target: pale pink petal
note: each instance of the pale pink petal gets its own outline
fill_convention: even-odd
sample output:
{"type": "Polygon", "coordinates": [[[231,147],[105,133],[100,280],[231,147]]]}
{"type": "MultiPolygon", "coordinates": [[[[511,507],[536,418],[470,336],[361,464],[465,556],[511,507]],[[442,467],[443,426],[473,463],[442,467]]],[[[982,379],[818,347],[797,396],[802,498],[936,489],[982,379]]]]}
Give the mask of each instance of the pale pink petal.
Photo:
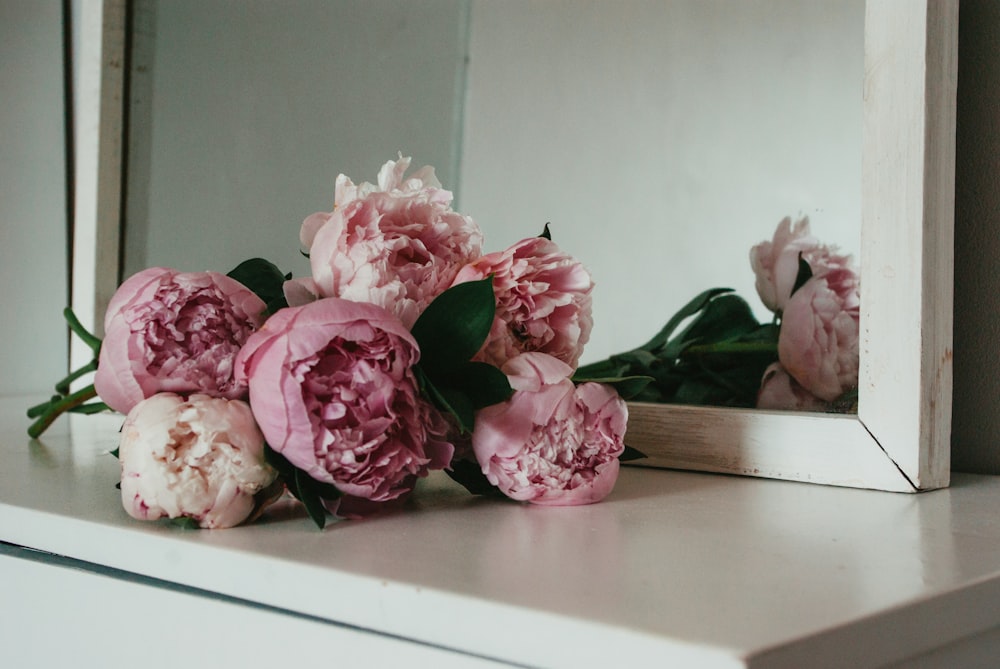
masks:
{"type": "Polygon", "coordinates": [[[765,370],[757,399],[756,408],[768,410],[782,410],[824,412],[830,410],[830,404],[814,396],[805,389],[783,369],[780,363],[774,363],[765,370]]]}
{"type": "Polygon", "coordinates": [[[139,520],[188,517],[207,529],[232,527],[248,519],[274,497],[266,494],[278,475],[264,460],[264,436],[256,425],[251,409],[245,402],[195,394],[186,399],[172,393],[159,393],[138,403],[129,413],[122,429],[119,456],[121,471],[121,495],[124,509],[139,520]]]}
{"type": "Polygon", "coordinates": [[[367,183],[356,186],[345,176],[338,177],[336,207],[313,233],[310,248],[310,266],[317,296],[336,297],[376,304],[392,312],[409,328],[432,300],[450,286],[460,267],[481,256],[482,234],[473,221],[451,209],[452,194],[441,188],[431,167],[422,168],[409,177],[404,176],[411,159],[401,157],[399,161],[389,161],[380,169],[377,187],[367,183]]]}
{"type": "Polygon", "coordinates": [[[496,302],[496,315],[488,337],[475,359],[499,366],[521,353],[537,351],[551,355],[575,368],[592,331],[592,297],[593,283],[587,270],[577,261],[563,252],[552,241],[539,237],[522,240],[501,252],[488,254],[462,268],[454,279],[454,284],[483,279],[492,275],[496,302]]]}
{"type": "Polygon", "coordinates": [[[623,439],[627,421],[627,406],[610,386],[588,382],[577,387],[566,377],[557,378],[549,375],[557,366],[552,361],[571,371],[569,367],[547,354],[525,353],[509,361],[505,369],[515,369],[521,378],[535,372],[536,383],[523,383],[507,402],[487,407],[477,413],[472,445],[475,456],[488,480],[511,499],[546,505],[566,505],[587,504],[602,500],[613,488],[618,472],[618,457],[624,450],[623,439]]]}
{"type": "Polygon", "coordinates": [[[786,371],[807,391],[824,401],[833,401],[845,392],[857,386],[859,370],[859,343],[860,291],[858,277],[849,269],[837,269],[810,280],[792,296],[786,306],[782,320],[778,344],[779,360],[786,371]]]}

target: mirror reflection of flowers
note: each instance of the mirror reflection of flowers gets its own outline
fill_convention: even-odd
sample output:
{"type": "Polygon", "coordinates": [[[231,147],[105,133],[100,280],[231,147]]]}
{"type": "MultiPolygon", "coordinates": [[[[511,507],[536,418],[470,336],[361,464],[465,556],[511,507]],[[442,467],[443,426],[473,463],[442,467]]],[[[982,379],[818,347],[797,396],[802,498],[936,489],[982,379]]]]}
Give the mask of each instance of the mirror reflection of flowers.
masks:
{"type": "Polygon", "coordinates": [[[300,241],[310,260],[310,276],[295,279],[263,259],[246,260],[226,275],[153,268],[126,280],[109,304],[104,342],[84,330],[68,309],[67,322],[93,349],[96,360],[60,381],[51,400],[28,410],[36,420],[28,434],[37,438],[62,411],[93,412],[109,407],[127,414],[120,448],[121,500],[129,514],[139,519],[169,518],[202,527],[227,527],[252,519],[284,488],[302,502],[309,516],[322,528],[329,513],[351,519],[399,507],[429,471],[442,469],[475,494],[492,493],[538,504],[569,505],[599,502],[614,487],[628,411],[618,393],[640,390],[647,379],[609,377],[576,385],[571,378],[590,332],[592,279],[582,264],[558,248],[546,230],[501,252],[482,255],[483,235],[472,219],[451,209],[452,198],[427,166],[407,176],[409,157],[383,165],[376,184],[356,184],[343,174],[336,179],[334,211],[310,215],[301,226],[300,241]],[[96,369],[95,384],[71,392],[69,386],[96,369]],[[544,370],[534,382],[525,381],[525,369],[544,370]]]}
{"type": "Polygon", "coordinates": [[[697,296],[672,317],[657,335],[640,347],[579,368],[574,377],[577,381],[608,376],[647,375],[654,380],[634,397],[640,401],[801,411],[856,412],[859,359],[860,278],[851,258],[812,236],[806,217],[793,224],[788,217],[780,222],[771,240],[755,245],[749,252],[758,297],[774,316],[769,322],[759,323],[748,303],[728,288],[709,289],[697,296]]]}
{"type": "Polygon", "coordinates": [[[850,406],[858,384],[859,362],[860,278],[850,256],[838,254],[836,248],[825,245],[810,234],[808,219],[803,218],[792,227],[790,218],[786,218],[779,225],[771,242],[758,243],[750,252],[751,264],[757,278],[756,287],[761,299],[781,322],[778,343],[778,361],[765,372],[757,404],[758,408],[836,411],[836,402],[850,406]]]}

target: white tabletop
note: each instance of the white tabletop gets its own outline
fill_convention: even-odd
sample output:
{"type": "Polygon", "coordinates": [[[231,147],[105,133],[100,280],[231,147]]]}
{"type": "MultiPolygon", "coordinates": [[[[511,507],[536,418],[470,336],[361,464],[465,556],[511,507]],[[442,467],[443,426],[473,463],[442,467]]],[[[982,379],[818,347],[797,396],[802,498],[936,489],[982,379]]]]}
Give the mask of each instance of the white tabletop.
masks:
{"type": "Polygon", "coordinates": [[[610,498],[588,507],[544,508],[472,497],[441,474],[424,481],[410,509],[382,518],[334,523],[321,532],[293,504],[279,504],[254,525],[229,530],[193,531],[167,524],[134,522],[121,508],[116,488],[118,462],[105,451],[116,446],[115,417],[65,417],[36,443],[25,436],[27,399],[0,399],[0,540],[332,621],[531,666],[639,666],[653,661],[672,666],[725,667],[879,666],[1000,625],[1000,478],[956,475],[951,488],[912,496],[707,474],[625,468],[610,498]]]}

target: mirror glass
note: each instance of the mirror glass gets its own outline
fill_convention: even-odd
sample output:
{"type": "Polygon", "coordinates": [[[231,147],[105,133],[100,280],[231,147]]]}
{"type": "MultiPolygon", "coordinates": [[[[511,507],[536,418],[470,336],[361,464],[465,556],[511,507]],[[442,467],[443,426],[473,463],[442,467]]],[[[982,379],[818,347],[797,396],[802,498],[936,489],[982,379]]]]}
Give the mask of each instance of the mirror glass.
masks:
{"type": "Polygon", "coordinates": [[[310,270],[298,250],[298,229],[304,216],[332,208],[334,178],[342,171],[356,181],[373,181],[380,166],[399,152],[436,167],[441,182],[456,194],[455,207],[480,223],[490,252],[537,233],[549,221],[554,241],[586,264],[595,278],[594,329],[583,363],[644,343],[686,301],[709,286],[733,287],[767,318],[755,295],[748,257],[750,246],[770,236],[781,218],[809,216],[816,236],[858,256],[860,249],[861,150],[864,2],[815,0],[480,0],[219,0],[143,0],[135,5],[131,69],[124,269],[127,275],[150,265],[226,271],[243,259],[262,255],[299,277],[310,270]]]}

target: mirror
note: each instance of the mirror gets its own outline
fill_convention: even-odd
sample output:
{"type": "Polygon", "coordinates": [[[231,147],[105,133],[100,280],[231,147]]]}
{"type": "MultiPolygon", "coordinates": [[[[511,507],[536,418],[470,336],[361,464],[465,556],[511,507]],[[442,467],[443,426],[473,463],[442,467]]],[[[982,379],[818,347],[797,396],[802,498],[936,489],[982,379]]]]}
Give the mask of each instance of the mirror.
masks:
{"type": "Polygon", "coordinates": [[[801,415],[691,407],[633,406],[629,438],[653,464],[908,491],[946,485],[950,376],[950,179],[953,174],[955,3],[829,2],[802,0],[634,2],[357,2],[145,2],[133,5],[124,244],[126,274],[153,264],[224,270],[242,259],[261,254],[299,276],[308,271],[295,242],[302,217],[331,207],[335,174],[372,181],[379,166],[399,150],[437,168],[442,182],[457,193],[456,207],[481,223],[490,251],[537,232],[550,220],[556,242],[588,265],[595,277],[595,329],[584,362],[633,347],[647,338],[688,298],[710,286],[728,285],[756,305],[747,255],[751,245],[770,236],[781,217],[809,215],[817,235],[863,258],[861,406],[857,417],[801,415]],[[875,424],[888,419],[885,437],[875,424]]]}
{"type": "Polygon", "coordinates": [[[307,214],[332,207],[332,182],[338,172],[372,182],[380,165],[401,151],[419,164],[432,164],[456,197],[456,207],[483,227],[488,250],[499,250],[551,223],[555,241],[586,264],[595,278],[595,325],[584,363],[640,345],[692,296],[711,286],[733,287],[767,317],[754,292],[747,252],[786,216],[809,216],[818,235],[855,254],[859,251],[864,1],[841,3],[761,0],[740,3],[675,0],[668,2],[378,2],[301,0],[293,3],[142,2],[133,48],[125,244],[125,275],[154,264],[190,269],[231,266],[259,254],[297,275],[309,272],[296,247],[298,225],[307,214]]]}

